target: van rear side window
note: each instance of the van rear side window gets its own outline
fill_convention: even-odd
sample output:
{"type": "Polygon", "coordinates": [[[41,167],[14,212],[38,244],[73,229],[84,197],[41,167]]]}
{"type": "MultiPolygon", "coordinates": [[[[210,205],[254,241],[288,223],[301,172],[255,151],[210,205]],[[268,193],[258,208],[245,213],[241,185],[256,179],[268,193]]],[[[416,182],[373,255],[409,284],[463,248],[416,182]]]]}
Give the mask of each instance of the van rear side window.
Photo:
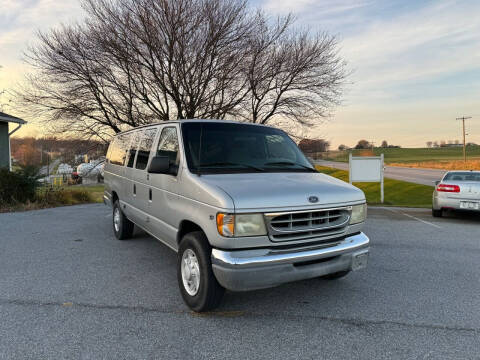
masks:
{"type": "Polygon", "coordinates": [[[130,145],[130,148],[128,152],[128,156],[127,167],[132,168],[133,168],[134,163],[137,150],[143,131],[134,131],[133,134],[133,140],[130,145]]]}
{"type": "Polygon", "coordinates": [[[123,166],[125,162],[127,151],[129,144],[130,138],[130,134],[126,134],[118,135],[113,141],[110,146],[109,153],[109,160],[110,164],[118,165],[123,166]]]}
{"type": "Polygon", "coordinates": [[[156,128],[152,129],[146,129],[137,152],[137,158],[135,166],[136,169],[144,170],[147,166],[150,153],[155,137],[157,130],[156,128]]]}

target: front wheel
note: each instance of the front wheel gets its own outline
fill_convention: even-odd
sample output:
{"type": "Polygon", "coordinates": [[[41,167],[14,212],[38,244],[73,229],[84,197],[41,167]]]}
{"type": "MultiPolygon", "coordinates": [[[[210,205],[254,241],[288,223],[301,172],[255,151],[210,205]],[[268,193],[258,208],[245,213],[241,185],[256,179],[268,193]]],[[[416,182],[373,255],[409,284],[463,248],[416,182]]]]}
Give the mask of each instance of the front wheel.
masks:
{"type": "Polygon", "coordinates": [[[184,236],[180,244],[177,262],[177,277],[179,286],[183,299],[190,309],[197,312],[201,312],[211,310],[217,307],[221,301],[225,290],[218,282],[213,273],[211,262],[211,248],[205,235],[201,232],[193,232],[184,236]]]}
{"type": "Polygon", "coordinates": [[[134,224],[125,216],[121,209],[119,200],[116,200],[113,207],[113,228],[115,236],[119,240],[123,240],[128,239],[132,237],[134,228],[134,224]]]}

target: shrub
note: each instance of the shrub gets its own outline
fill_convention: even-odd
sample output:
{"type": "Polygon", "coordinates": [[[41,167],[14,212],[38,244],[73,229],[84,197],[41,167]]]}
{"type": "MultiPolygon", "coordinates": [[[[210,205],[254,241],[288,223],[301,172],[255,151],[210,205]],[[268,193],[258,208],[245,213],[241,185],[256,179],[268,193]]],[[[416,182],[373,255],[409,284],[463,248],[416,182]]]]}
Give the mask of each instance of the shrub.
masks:
{"type": "Polygon", "coordinates": [[[66,205],[70,205],[96,202],[92,195],[88,192],[84,190],[71,189],[59,188],[49,187],[51,188],[46,188],[38,193],[36,199],[39,207],[46,207],[66,205]]]}
{"type": "Polygon", "coordinates": [[[84,190],[75,191],[72,191],[72,197],[76,202],[81,203],[90,203],[95,202],[92,195],[88,192],[84,190]]]}
{"type": "Polygon", "coordinates": [[[14,172],[10,172],[7,168],[0,168],[0,207],[8,206],[17,203],[25,203],[34,201],[36,196],[36,190],[39,185],[38,181],[39,177],[37,168],[30,166],[28,166],[14,172]]]}

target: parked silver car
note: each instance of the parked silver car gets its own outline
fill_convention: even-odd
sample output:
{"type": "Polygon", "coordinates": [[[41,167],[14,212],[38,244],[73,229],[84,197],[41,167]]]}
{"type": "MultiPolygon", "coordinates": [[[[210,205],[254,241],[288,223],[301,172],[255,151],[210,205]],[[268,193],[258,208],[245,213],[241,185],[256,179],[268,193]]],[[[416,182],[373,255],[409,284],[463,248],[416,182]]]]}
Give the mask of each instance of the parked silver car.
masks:
{"type": "Polygon", "coordinates": [[[130,238],[135,224],[178,253],[177,276],[182,296],[188,306],[195,311],[204,311],[218,306],[225,289],[241,291],[271,287],[290,281],[317,277],[340,278],[349,272],[366,267],[370,240],[361,232],[366,216],[365,196],[361,190],[349,184],[316,171],[295,144],[283,131],[266,126],[225,121],[207,120],[185,120],[164,123],[137,128],[117,135],[109,147],[105,169],[105,188],[104,201],[113,207],[113,231],[119,240],[130,238]]]}
{"type": "Polygon", "coordinates": [[[433,193],[432,214],[435,217],[441,217],[443,213],[443,210],[461,210],[480,211],[480,171],[448,171],[443,177],[441,181],[437,181],[435,189],[433,193]]]}

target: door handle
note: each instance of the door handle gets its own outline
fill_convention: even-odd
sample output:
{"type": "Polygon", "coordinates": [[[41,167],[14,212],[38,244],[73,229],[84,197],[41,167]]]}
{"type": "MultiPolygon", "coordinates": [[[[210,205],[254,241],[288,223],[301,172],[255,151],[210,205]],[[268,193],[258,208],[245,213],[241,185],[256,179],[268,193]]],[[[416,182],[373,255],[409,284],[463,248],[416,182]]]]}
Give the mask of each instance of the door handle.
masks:
{"type": "Polygon", "coordinates": [[[152,201],[152,190],[150,187],[149,192],[149,201],[152,201]]]}
{"type": "Polygon", "coordinates": [[[133,194],[136,195],[136,184],[133,184],[133,194]]]}

